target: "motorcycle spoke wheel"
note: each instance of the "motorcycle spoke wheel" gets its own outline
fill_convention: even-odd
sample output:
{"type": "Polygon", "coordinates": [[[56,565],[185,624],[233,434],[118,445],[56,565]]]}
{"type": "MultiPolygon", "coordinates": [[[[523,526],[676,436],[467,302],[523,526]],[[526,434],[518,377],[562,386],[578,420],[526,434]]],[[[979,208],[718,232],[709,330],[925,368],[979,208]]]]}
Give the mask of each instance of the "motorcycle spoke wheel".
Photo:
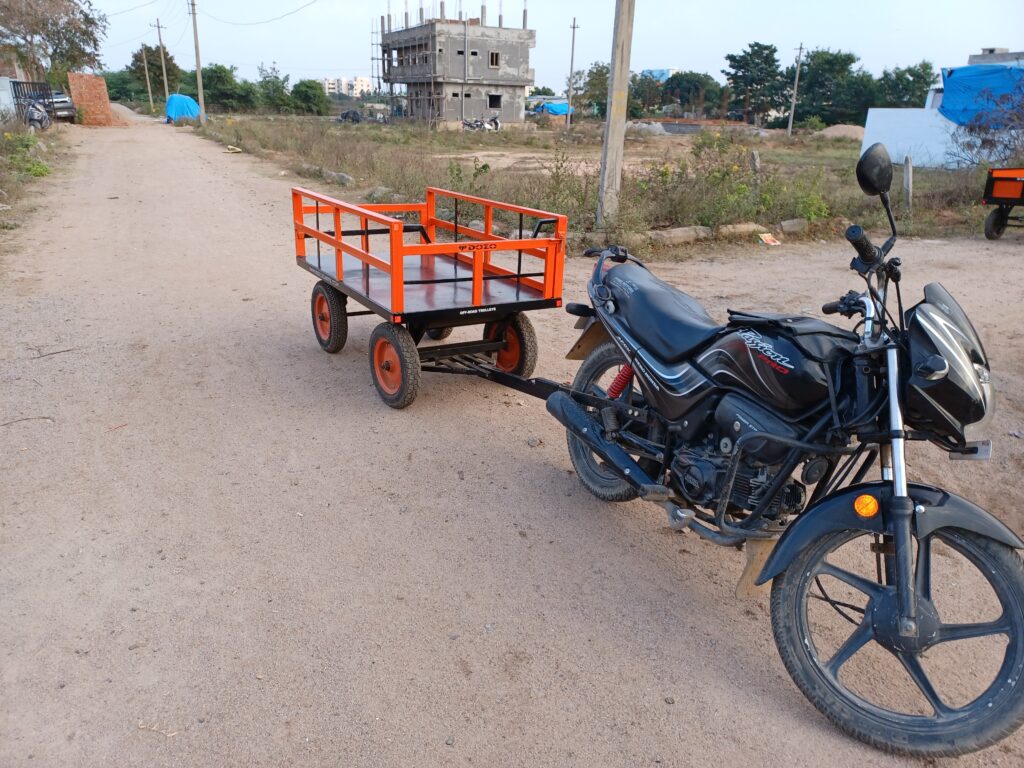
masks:
{"type": "MultiPolygon", "coordinates": [[[[567,438],[570,458],[581,482],[590,493],[604,501],[616,502],[632,500],[637,497],[636,491],[625,481],[620,478],[575,435],[567,432],[567,438]]],[[[608,389],[626,362],[625,358],[613,342],[606,342],[593,350],[581,366],[573,383],[573,389],[600,397],[606,397],[608,389]]],[[[630,385],[625,388],[618,400],[643,405],[643,398],[634,377],[630,385]]],[[[637,433],[642,437],[648,437],[645,430],[637,433]]],[[[588,407],[587,412],[596,414],[596,410],[588,407]]],[[[642,459],[639,463],[647,469],[642,459]]],[[[657,471],[653,467],[647,471],[657,471]]]]}
{"type": "Polygon", "coordinates": [[[915,545],[914,587],[918,597],[918,624],[921,630],[914,638],[902,638],[895,629],[895,587],[879,583],[870,533],[848,530],[830,533],[804,549],[773,584],[771,606],[773,629],[778,650],[794,682],[813,704],[841,729],[861,740],[889,752],[933,757],[959,755],[989,746],[1024,723],[1024,565],[1014,549],[960,529],[940,529],[915,545]]]}

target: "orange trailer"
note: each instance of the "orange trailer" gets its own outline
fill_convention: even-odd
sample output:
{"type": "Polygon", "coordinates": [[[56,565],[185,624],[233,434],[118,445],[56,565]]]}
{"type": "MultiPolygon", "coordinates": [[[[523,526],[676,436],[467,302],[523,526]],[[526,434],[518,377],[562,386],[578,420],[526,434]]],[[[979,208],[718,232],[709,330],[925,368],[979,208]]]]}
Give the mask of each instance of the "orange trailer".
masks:
{"type": "Polygon", "coordinates": [[[982,204],[996,206],[988,215],[985,222],[985,237],[991,240],[999,239],[1008,226],[1024,227],[1024,216],[1010,214],[1015,206],[1024,205],[1024,168],[1006,168],[1002,169],[989,169],[982,204]]]}
{"type": "Polygon", "coordinates": [[[374,384],[385,404],[403,409],[416,398],[421,370],[477,374],[488,368],[523,378],[531,376],[537,355],[536,335],[525,311],[561,306],[567,222],[563,215],[431,187],[422,203],[350,204],[298,186],[292,190],[296,264],[320,278],[312,293],[311,308],[314,334],[322,349],[332,353],[340,351],[347,340],[349,316],[376,314],[385,319],[371,334],[369,355],[374,384]],[[419,347],[423,337],[441,341],[457,326],[483,324],[481,340],[419,347]],[[349,298],[363,306],[364,310],[348,311],[349,298]]]}

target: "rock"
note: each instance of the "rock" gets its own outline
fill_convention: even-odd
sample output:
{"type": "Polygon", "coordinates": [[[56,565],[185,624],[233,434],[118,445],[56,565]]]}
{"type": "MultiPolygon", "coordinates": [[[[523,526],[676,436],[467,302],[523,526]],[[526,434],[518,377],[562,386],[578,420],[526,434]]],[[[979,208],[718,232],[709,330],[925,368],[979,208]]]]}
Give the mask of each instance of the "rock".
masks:
{"type": "Polygon", "coordinates": [[[673,697],[669,696],[664,698],[665,703],[671,705],[675,703],[675,701],[673,697]]]}
{"type": "Polygon", "coordinates": [[[7,204],[0,204],[0,211],[7,211],[12,210],[12,206],[7,204]]]}
{"type": "Polygon", "coordinates": [[[471,229],[483,231],[485,225],[483,220],[475,219],[469,222],[466,226],[471,229]]]}
{"type": "Polygon", "coordinates": [[[446,738],[445,743],[448,746],[453,746],[455,742],[454,736],[450,736],[446,738]]]}
{"type": "Polygon", "coordinates": [[[346,173],[333,171],[323,170],[322,173],[324,179],[342,186],[347,186],[354,182],[354,178],[346,173]]]}
{"type": "Polygon", "coordinates": [[[665,127],[660,123],[652,122],[641,122],[633,121],[626,124],[628,131],[643,135],[666,135],[665,127]]]}
{"type": "Polygon", "coordinates": [[[770,232],[768,228],[756,223],[748,222],[720,226],[717,233],[720,238],[735,238],[748,237],[770,232]]]}
{"type": "Polygon", "coordinates": [[[372,203],[378,203],[385,202],[391,198],[392,191],[389,187],[383,186],[378,186],[371,189],[367,195],[367,200],[372,203]]]}
{"type": "Polygon", "coordinates": [[[676,246],[711,238],[713,233],[710,228],[701,226],[691,226],[660,230],[654,230],[647,233],[652,244],[657,246],[668,247],[676,246]]]}
{"type": "Polygon", "coordinates": [[[526,442],[529,447],[537,447],[542,444],[543,441],[541,439],[534,436],[530,436],[526,442]]]}
{"type": "Polygon", "coordinates": [[[649,244],[647,233],[633,232],[623,232],[609,236],[609,243],[625,247],[629,252],[638,251],[644,248],[649,244]]]}
{"type": "Polygon", "coordinates": [[[322,174],[322,168],[308,163],[304,163],[299,166],[299,173],[302,175],[312,177],[320,177],[322,174]]]}
{"type": "Polygon", "coordinates": [[[806,231],[809,225],[808,220],[803,218],[795,218],[782,221],[780,226],[783,234],[790,235],[800,234],[806,231]]]}

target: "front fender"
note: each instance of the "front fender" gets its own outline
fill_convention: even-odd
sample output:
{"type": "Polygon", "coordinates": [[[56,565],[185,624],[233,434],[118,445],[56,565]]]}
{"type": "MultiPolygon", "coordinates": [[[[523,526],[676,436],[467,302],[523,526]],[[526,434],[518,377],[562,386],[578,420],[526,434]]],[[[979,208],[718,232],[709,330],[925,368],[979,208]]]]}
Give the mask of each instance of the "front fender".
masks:
{"type": "MultiPolygon", "coordinates": [[[[819,502],[801,514],[780,538],[755,583],[761,585],[781,574],[801,550],[812,542],[834,531],[848,529],[855,529],[880,534],[892,533],[892,527],[887,511],[892,492],[891,484],[879,481],[845,488],[819,502]],[[854,511],[853,500],[863,494],[873,495],[879,502],[882,511],[873,518],[862,518],[854,511]]],[[[1010,529],[986,511],[969,501],[938,488],[921,484],[910,484],[909,493],[915,504],[924,507],[924,511],[914,513],[914,530],[918,537],[925,537],[941,527],[954,527],[977,533],[1017,549],[1024,549],[1024,542],[1010,529]]]]}

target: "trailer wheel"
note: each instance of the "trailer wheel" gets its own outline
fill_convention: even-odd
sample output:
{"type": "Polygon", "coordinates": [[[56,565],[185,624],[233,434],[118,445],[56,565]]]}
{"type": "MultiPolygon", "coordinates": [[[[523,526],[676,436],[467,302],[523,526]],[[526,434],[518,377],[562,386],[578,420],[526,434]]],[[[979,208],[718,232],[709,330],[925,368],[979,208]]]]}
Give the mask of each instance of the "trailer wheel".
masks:
{"type": "Polygon", "coordinates": [[[407,329],[399,325],[391,323],[382,323],[375,327],[371,335],[369,347],[369,358],[373,382],[382,400],[389,406],[396,409],[405,408],[415,400],[419,386],[421,370],[420,360],[416,345],[407,329]]]}
{"type": "Polygon", "coordinates": [[[431,340],[442,340],[448,338],[451,334],[454,328],[450,327],[445,327],[441,328],[427,329],[426,334],[431,340]]]}
{"type": "MultiPolygon", "coordinates": [[[[536,333],[530,320],[522,313],[515,313],[504,325],[504,334],[505,348],[498,351],[495,357],[495,367],[503,371],[526,378],[533,374],[537,361],[538,347],[536,333]]],[[[504,323],[495,322],[484,325],[484,339],[492,341],[500,340],[498,335],[504,323]]]]}
{"type": "Polygon", "coordinates": [[[346,300],[342,294],[324,281],[319,281],[314,287],[311,298],[311,311],[314,334],[321,348],[328,353],[336,353],[342,349],[347,341],[348,325],[346,310],[346,300]]]}
{"type": "Polygon", "coordinates": [[[996,240],[1000,238],[1005,231],[1009,217],[1009,213],[1006,209],[999,207],[990,212],[985,221],[984,229],[985,237],[990,240],[996,240]]]}

